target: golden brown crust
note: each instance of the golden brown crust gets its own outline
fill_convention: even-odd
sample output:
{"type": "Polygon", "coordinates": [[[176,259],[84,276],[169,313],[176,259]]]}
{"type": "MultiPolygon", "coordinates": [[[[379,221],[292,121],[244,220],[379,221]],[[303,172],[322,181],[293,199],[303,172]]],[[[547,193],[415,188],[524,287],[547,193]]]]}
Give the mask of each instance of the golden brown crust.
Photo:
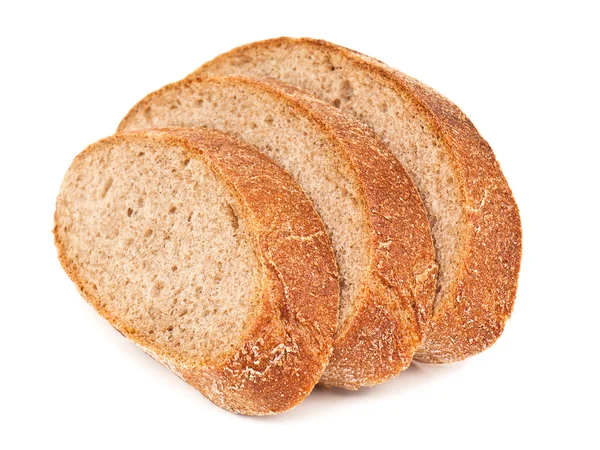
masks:
{"type": "Polygon", "coordinates": [[[254,324],[242,344],[224,363],[209,367],[177,357],[156,346],[108,313],[80,277],[61,240],[60,216],[56,212],[54,233],[59,258],[66,272],[78,287],[84,298],[120,332],[204,394],[217,405],[238,413],[261,415],[284,411],[296,405],[310,393],[327,364],[337,323],[339,292],[335,259],[323,225],[307,197],[290,176],[254,148],[216,131],[201,129],[183,129],[171,128],[122,134],[105,139],[89,147],[86,152],[118,140],[152,140],[166,146],[175,145],[186,147],[192,158],[204,156],[205,160],[220,177],[225,180],[250,216],[257,254],[262,267],[261,300],[254,324]]]}
{"type": "Polygon", "coordinates": [[[465,226],[463,230],[464,254],[456,279],[447,296],[437,304],[426,341],[415,357],[420,361],[438,363],[457,361],[482,351],[492,345],[501,334],[512,310],[516,294],[522,247],[520,215],[511,191],[488,143],[481,137],[472,123],[457,106],[432,89],[375,59],[322,40],[287,38],[283,37],[242,46],[218,57],[202,66],[193,74],[206,74],[224,61],[249,59],[247,52],[267,48],[303,46],[327,51],[342,57],[352,69],[369,73],[404,97],[408,97],[421,112],[421,116],[442,142],[458,176],[465,226]]]}
{"type": "Polygon", "coordinates": [[[333,146],[349,164],[356,175],[361,187],[369,225],[369,274],[355,314],[338,331],[329,365],[320,382],[325,385],[356,389],[361,386],[377,384],[397,374],[409,365],[415,352],[422,342],[433,303],[437,270],[434,260],[434,250],[424,207],[415,187],[404,169],[381,140],[368,128],[357,121],[342,114],[335,108],[292,86],[273,80],[261,80],[245,77],[196,78],[192,77],[162,88],[137,104],[121,123],[119,130],[126,129],[128,121],[144,111],[148,105],[170,90],[177,90],[194,83],[224,83],[243,84],[267,93],[293,106],[295,110],[309,118],[329,136],[333,146]]]}

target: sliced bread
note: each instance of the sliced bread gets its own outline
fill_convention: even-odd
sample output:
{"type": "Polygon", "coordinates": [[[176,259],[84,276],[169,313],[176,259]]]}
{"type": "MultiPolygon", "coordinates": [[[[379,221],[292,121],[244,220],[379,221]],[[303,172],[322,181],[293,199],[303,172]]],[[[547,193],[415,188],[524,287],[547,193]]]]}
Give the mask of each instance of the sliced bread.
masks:
{"type": "Polygon", "coordinates": [[[509,187],[489,145],[479,134],[471,122],[458,107],[429,87],[374,59],[348,49],[321,40],[279,38],[242,46],[218,57],[199,68],[191,75],[245,75],[278,79],[301,87],[367,124],[384,140],[409,173],[423,199],[431,225],[439,271],[433,319],[426,340],[415,356],[419,361],[440,363],[460,360],[486,349],[500,336],[511,313],[516,294],[521,255],[521,228],[519,212],[509,187]]]}
{"type": "Polygon", "coordinates": [[[60,261],[82,295],[111,325],[218,405],[237,413],[263,415],[288,410],[306,397],[318,381],[328,361],[337,324],[339,292],[336,263],[324,226],[304,192],[288,174],[251,146],[212,130],[168,129],[128,133],[110,137],[93,144],[75,158],[64,179],[57,199],[54,233],[60,261]]]}
{"type": "Polygon", "coordinates": [[[364,385],[373,385],[397,374],[409,365],[416,350],[421,344],[434,297],[436,269],[432,241],[424,207],[412,182],[398,161],[370,129],[341,113],[336,109],[296,88],[279,82],[240,77],[191,78],[167,86],[149,95],[135,106],[120,124],[119,131],[166,126],[206,126],[230,133],[256,146],[290,173],[308,194],[322,218],[331,240],[340,271],[341,294],[338,330],[330,363],[321,380],[321,384],[355,389],[364,385]]]}

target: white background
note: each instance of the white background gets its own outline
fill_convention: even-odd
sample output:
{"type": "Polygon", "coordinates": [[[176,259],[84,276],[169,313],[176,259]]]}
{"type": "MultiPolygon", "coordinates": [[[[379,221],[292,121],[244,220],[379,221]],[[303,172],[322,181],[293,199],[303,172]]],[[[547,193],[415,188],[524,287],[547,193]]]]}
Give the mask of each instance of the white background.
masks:
{"type": "Polygon", "coordinates": [[[598,210],[600,35],[595,2],[495,2],[454,3],[405,2],[262,2],[251,0],[244,2],[145,3],[109,2],[2,2],[0,9],[0,185],[1,205],[0,236],[0,449],[95,448],[105,449],[202,448],[354,448],[600,448],[598,370],[598,210]],[[461,106],[493,147],[521,209],[524,234],[524,254],[516,308],[502,338],[491,349],[464,362],[446,366],[415,364],[391,382],[356,392],[318,389],[295,410],[269,418],[248,418],[222,411],[119,335],[84,302],[58,264],[51,233],[55,198],[63,175],[75,155],[93,141],[113,133],[122,116],[147,93],[186,75],[206,60],[243,43],[281,35],[319,37],[370,54],[431,85],[461,106]]]}

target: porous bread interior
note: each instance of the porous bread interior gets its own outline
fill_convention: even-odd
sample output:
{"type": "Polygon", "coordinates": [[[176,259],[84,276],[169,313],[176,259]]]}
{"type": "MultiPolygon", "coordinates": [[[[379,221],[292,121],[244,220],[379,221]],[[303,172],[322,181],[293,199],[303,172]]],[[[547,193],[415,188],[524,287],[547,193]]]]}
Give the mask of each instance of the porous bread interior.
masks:
{"type": "Polygon", "coordinates": [[[462,231],[464,222],[457,176],[442,143],[423,118],[422,114],[410,98],[393,90],[379,75],[368,70],[357,68],[340,55],[326,50],[317,45],[291,43],[293,50],[285,44],[247,47],[237,56],[218,58],[196,73],[203,75],[244,75],[279,79],[311,91],[324,100],[359,119],[374,129],[404,166],[418,189],[426,208],[431,227],[439,270],[437,290],[434,307],[440,304],[452,287],[463,251],[462,231]]]}
{"type": "Polygon", "coordinates": [[[340,290],[340,330],[353,314],[368,271],[368,248],[369,240],[365,207],[358,182],[348,163],[332,147],[332,138],[308,118],[274,95],[251,85],[237,82],[215,82],[206,80],[202,82],[182,86],[176,90],[163,90],[150,104],[126,119],[122,126],[128,130],[152,127],[177,126],[204,126],[227,132],[255,146],[289,172],[310,197],[328,232],[339,268],[340,290]]]}
{"type": "Polygon", "coordinates": [[[110,317],[114,317],[132,332],[159,348],[203,363],[219,361],[239,346],[256,312],[260,283],[260,268],[241,205],[224,182],[210,168],[201,155],[192,156],[181,147],[166,148],[149,141],[135,142],[124,141],[106,148],[96,148],[78,157],[65,176],[57,204],[58,234],[68,257],[74,260],[78,278],[110,317]]]}

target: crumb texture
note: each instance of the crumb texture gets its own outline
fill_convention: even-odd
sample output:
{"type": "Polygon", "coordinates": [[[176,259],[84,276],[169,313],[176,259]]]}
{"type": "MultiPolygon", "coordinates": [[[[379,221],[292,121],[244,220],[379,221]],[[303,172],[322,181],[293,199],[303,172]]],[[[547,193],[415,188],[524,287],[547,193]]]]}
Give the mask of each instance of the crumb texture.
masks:
{"type": "Polygon", "coordinates": [[[91,281],[85,286],[99,297],[99,306],[112,316],[119,317],[132,333],[144,335],[150,343],[191,358],[208,362],[238,346],[256,307],[259,278],[258,263],[240,203],[201,158],[191,158],[183,147],[173,148],[168,152],[150,141],[140,142],[123,141],[103,151],[87,152],[78,157],[65,177],[58,204],[57,214],[61,219],[60,236],[82,279],[91,281]]]}

